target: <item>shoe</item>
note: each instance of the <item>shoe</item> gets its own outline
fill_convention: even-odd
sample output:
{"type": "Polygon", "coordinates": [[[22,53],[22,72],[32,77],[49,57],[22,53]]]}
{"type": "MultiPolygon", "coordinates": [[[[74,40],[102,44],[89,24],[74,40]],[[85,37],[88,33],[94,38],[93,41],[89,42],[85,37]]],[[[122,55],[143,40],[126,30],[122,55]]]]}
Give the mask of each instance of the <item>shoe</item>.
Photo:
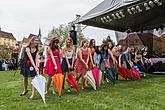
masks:
{"type": "Polygon", "coordinates": [[[48,93],[46,90],[45,95],[48,93]]]}
{"type": "Polygon", "coordinates": [[[68,88],[67,92],[68,90],[68,94],[69,93],[72,91],[68,88]]]}
{"type": "Polygon", "coordinates": [[[102,80],[102,84],[105,84],[104,80],[103,82],[102,80]]]}
{"type": "Polygon", "coordinates": [[[82,91],[83,90],[86,88],[82,87],[82,91]]]}
{"type": "Polygon", "coordinates": [[[89,84],[85,83],[85,87],[88,87],[88,85],[89,84]]]}
{"type": "Polygon", "coordinates": [[[19,95],[21,96],[25,96],[28,92],[28,90],[23,93],[19,95]]]}
{"type": "Polygon", "coordinates": [[[52,92],[52,96],[55,96],[56,94],[56,92],[52,92]]]}
{"type": "Polygon", "coordinates": [[[34,96],[31,96],[27,99],[34,99],[34,96]]]}

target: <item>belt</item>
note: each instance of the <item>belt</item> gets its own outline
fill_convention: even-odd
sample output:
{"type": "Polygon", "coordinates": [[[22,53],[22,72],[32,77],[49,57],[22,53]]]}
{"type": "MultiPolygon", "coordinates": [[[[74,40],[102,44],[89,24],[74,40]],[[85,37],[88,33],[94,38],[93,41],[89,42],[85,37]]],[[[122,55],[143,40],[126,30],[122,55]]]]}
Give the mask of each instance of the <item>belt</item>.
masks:
{"type": "Polygon", "coordinates": [[[54,56],[54,57],[58,58],[60,56],[54,56]]]}

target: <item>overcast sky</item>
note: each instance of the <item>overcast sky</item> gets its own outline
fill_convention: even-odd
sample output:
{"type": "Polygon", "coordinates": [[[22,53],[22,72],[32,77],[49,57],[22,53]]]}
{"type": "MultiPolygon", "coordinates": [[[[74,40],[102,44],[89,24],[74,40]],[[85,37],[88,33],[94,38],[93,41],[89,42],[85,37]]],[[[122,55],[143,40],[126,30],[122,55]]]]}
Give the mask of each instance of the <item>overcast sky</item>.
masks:
{"type": "MultiPolygon", "coordinates": [[[[40,26],[41,27],[42,35],[43,37],[47,36],[48,32],[53,28],[53,26],[57,27],[61,24],[67,25],[69,21],[70,22],[74,20],[76,16],[76,14],[82,15],[82,16],[103,1],[104,0],[0,0],[0,25],[2,30],[5,31],[13,33],[17,40],[22,40],[23,37],[27,37],[30,33],[38,34],[38,30],[40,26]]],[[[101,29],[99,28],[87,27],[83,32],[86,37],[91,38],[96,38],[97,36],[96,42],[100,44],[103,38],[109,35],[110,35],[114,38],[111,38],[115,40],[113,31],[101,29]]]]}

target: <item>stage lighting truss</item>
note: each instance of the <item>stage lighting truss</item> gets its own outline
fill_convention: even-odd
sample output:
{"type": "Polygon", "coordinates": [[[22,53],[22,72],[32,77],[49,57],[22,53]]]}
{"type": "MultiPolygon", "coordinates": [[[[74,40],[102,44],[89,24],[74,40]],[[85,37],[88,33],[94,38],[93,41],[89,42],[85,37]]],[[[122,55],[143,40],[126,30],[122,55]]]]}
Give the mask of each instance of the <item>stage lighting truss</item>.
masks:
{"type": "Polygon", "coordinates": [[[148,4],[149,3],[144,3],[144,6],[146,10],[150,10],[151,9],[148,4]]]}
{"type": "Polygon", "coordinates": [[[149,0],[146,2],[147,1],[134,5],[127,8],[127,12],[131,15],[133,14],[142,12],[146,10],[147,11],[157,6],[161,6],[162,5],[162,1],[160,0],[149,0]],[[145,10],[141,10],[144,8],[145,8],[145,10]]]}
{"type": "Polygon", "coordinates": [[[141,10],[139,4],[138,6],[137,4],[136,9],[138,12],[142,12],[142,8],[141,10]]]}
{"type": "Polygon", "coordinates": [[[149,6],[151,6],[153,8],[155,6],[153,1],[149,1],[149,6]]]}
{"type": "Polygon", "coordinates": [[[103,23],[110,22],[113,20],[109,17],[111,16],[104,16],[106,17],[102,17],[100,18],[103,23]]]}
{"type": "Polygon", "coordinates": [[[123,10],[118,10],[120,11],[115,12],[112,14],[111,15],[113,19],[120,19],[125,17],[123,10]]]}
{"type": "Polygon", "coordinates": [[[112,18],[111,20],[110,16],[105,17],[109,20],[107,21],[112,21],[112,18]]]}
{"type": "Polygon", "coordinates": [[[116,19],[118,18],[114,15],[116,14],[112,14],[110,15],[114,18],[112,19],[116,19]]]}
{"type": "Polygon", "coordinates": [[[162,2],[159,0],[154,0],[154,1],[158,6],[162,5],[162,2]]]}
{"type": "Polygon", "coordinates": [[[127,14],[125,12],[129,13],[130,15],[143,12],[143,11],[147,11],[152,9],[153,8],[157,6],[161,6],[162,5],[162,1],[160,0],[149,0],[144,2],[128,7],[127,7],[126,11],[123,9],[120,10],[116,12],[114,12],[108,15],[106,15],[100,18],[100,19],[103,23],[108,22],[110,22],[114,20],[119,19],[126,17],[127,14]]]}

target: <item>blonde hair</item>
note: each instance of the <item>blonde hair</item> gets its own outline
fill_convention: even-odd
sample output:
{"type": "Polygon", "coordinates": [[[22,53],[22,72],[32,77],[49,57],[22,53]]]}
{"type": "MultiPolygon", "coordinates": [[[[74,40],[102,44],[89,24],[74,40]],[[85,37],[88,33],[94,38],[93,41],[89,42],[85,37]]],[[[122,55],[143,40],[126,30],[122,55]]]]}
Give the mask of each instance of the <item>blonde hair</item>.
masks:
{"type": "MultiPolygon", "coordinates": [[[[37,37],[38,36],[32,36],[29,40],[27,47],[30,47],[32,41],[33,43],[34,41],[37,37]]],[[[38,52],[38,43],[37,46],[34,47],[37,49],[38,52]]]]}
{"type": "Polygon", "coordinates": [[[33,36],[29,39],[28,46],[30,46],[32,41],[37,38],[37,36],[33,36]]]}
{"type": "Polygon", "coordinates": [[[67,38],[65,41],[65,45],[67,48],[67,41],[70,41],[72,43],[70,44],[72,48],[73,46],[73,40],[71,38],[67,38]]]}
{"type": "Polygon", "coordinates": [[[81,42],[80,47],[83,47],[84,46],[84,42],[85,44],[88,40],[87,39],[83,39],[81,42]]]}

